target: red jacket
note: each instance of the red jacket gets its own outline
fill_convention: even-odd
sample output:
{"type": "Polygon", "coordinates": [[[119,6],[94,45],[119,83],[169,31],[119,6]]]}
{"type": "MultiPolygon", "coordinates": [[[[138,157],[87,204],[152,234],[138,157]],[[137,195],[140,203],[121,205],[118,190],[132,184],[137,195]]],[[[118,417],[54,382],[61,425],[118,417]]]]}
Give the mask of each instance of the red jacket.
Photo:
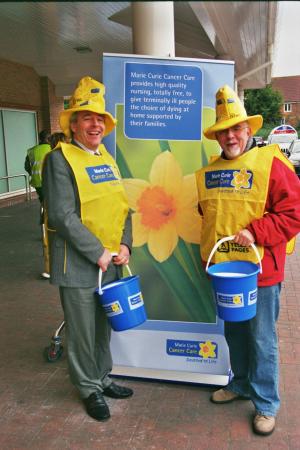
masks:
{"type": "Polygon", "coordinates": [[[284,269],[286,253],[286,244],[290,239],[298,234],[300,230],[300,182],[295,173],[291,170],[281,161],[275,157],[273,161],[270,176],[268,192],[265,210],[267,214],[265,214],[262,218],[253,220],[246,228],[254,235],[256,243],[264,247],[264,256],[262,262],[262,273],[258,277],[258,286],[268,286],[276,284],[284,280],[284,269]]]}

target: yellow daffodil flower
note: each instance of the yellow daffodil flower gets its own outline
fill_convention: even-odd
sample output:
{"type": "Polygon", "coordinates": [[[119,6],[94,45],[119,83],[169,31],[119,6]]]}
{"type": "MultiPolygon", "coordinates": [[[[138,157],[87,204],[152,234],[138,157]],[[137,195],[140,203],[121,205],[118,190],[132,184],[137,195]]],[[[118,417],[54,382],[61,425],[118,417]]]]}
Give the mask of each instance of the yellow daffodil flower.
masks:
{"type": "Polygon", "coordinates": [[[147,243],[149,251],[158,262],[164,262],[176,248],[179,236],[188,243],[200,243],[201,218],[197,210],[197,204],[198,200],[196,183],[194,174],[183,176],[181,168],[171,152],[165,151],[158,155],[154,160],[151,167],[148,181],[140,179],[123,179],[128,198],[130,207],[134,212],[132,216],[133,230],[133,246],[138,247],[147,243]]]}
{"type": "Polygon", "coordinates": [[[240,295],[235,295],[233,298],[233,304],[237,304],[238,305],[242,304],[242,300],[240,295]]]}
{"type": "Polygon", "coordinates": [[[251,175],[251,173],[248,173],[246,169],[244,168],[243,168],[239,171],[234,171],[233,174],[233,179],[231,183],[235,188],[235,189],[239,190],[241,188],[249,188],[250,186],[250,182],[249,182],[251,175]]]}
{"type": "Polygon", "coordinates": [[[200,343],[199,346],[200,346],[199,355],[203,357],[204,358],[215,358],[216,356],[215,350],[217,346],[210,341],[206,341],[205,343],[200,343]]]}
{"type": "Polygon", "coordinates": [[[115,303],[111,306],[113,312],[118,312],[120,309],[119,305],[115,303]]]}

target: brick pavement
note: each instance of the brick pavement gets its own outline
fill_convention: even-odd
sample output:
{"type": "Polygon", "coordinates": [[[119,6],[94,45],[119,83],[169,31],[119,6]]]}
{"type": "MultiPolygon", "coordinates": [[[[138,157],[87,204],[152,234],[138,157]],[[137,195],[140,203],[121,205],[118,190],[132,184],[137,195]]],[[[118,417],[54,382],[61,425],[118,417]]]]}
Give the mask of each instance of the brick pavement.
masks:
{"type": "Polygon", "coordinates": [[[116,449],[127,450],[274,450],[300,450],[300,259],[299,250],[287,259],[286,280],[283,287],[280,318],[278,327],[281,353],[281,391],[282,405],[279,413],[275,432],[270,437],[260,437],[253,434],[251,427],[253,408],[250,402],[241,401],[226,405],[212,405],[209,400],[213,387],[133,379],[119,379],[118,383],[129,385],[136,393],[131,399],[121,400],[108,399],[112,417],[108,422],[98,423],[87,416],[76,392],[69,382],[65,355],[53,365],[44,361],[42,354],[62,316],[57,290],[39,277],[42,267],[42,249],[39,237],[38,212],[38,201],[33,201],[0,208],[0,324],[1,328],[0,409],[0,450],[87,450],[91,449],[106,450],[116,449]]]}

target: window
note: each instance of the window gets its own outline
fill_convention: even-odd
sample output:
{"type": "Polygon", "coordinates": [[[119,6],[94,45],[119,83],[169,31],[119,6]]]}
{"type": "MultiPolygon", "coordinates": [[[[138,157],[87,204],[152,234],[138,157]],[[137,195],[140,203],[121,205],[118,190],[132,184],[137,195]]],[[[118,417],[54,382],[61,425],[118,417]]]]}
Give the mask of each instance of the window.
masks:
{"type": "MultiPolygon", "coordinates": [[[[24,165],[27,149],[37,144],[36,116],[35,112],[26,111],[1,108],[0,111],[0,178],[6,176],[20,174],[24,173],[24,165]]],[[[15,178],[0,180],[0,196],[19,190],[24,189],[24,177],[15,178]]]]}
{"type": "Polygon", "coordinates": [[[284,103],[284,112],[291,112],[292,110],[292,108],[291,103],[284,103]]]}

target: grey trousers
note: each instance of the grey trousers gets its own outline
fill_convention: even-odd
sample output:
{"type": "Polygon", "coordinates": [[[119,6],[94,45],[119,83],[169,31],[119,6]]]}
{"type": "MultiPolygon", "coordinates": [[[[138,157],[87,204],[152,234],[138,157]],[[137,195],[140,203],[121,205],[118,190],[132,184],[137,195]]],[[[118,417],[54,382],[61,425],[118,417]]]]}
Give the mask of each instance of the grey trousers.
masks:
{"type": "Polygon", "coordinates": [[[112,369],[112,358],[110,350],[110,339],[111,329],[104,311],[99,302],[95,293],[95,288],[80,288],[60,287],[60,296],[66,324],[67,350],[70,377],[73,384],[78,388],[81,398],[86,398],[92,393],[98,390],[102,392],[104,388],[110,385],[111,381],[108,376],[112,369]]]}

